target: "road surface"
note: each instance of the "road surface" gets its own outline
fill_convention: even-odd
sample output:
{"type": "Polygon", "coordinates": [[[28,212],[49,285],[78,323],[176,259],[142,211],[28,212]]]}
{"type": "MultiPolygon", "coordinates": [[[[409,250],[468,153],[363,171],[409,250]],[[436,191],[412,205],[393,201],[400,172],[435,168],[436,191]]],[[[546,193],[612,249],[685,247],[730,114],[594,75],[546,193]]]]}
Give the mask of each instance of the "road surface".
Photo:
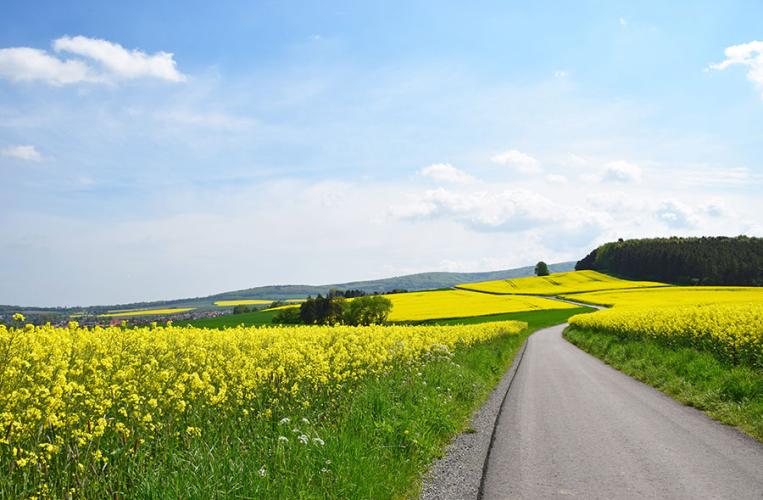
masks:
{"type": "Polygon", "coordinates": [[[497,423],[496,433],[483,478],[483,499],[522,498],[564,498],[605,499],[628,498],[712,499],[763,499],[763,446],[730,427],[717,423],[698,411],[680,404],[655,390],[615,370],[564,340],[560,335],[566,325],[560,325],[536,332],[531,336],[497,423]]]}

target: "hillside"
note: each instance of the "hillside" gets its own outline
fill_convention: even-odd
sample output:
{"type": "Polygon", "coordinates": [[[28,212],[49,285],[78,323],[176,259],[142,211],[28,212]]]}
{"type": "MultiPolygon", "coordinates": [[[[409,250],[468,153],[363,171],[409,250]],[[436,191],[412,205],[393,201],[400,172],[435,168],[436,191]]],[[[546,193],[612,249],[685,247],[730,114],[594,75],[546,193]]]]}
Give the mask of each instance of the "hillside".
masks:
{"type": "MultiPolygon", "coordinates": [[[[332,289],[342,290],[357,289],[368,293],[377,292],[387,292],[397,289],[403,289],[409,291],[416,291],[443,288],[449,288],[460,284],[532,276],[534,272],[534,265],[518,268],[498,271],[469,273],[435,272],[413,274],[396,277],[364,281],[359,281],[317,286],[301,285],[267,286],[223,293],[207,297],[215,301],[221,300],[254,299],[266,298],[271,299],[300,298],[310,295],[325,294],[332,289]]],[[[560,272],[571,271],[575,265],[571,262],[548,265],[551,272],[560,272]]]]}
{"type": "Polygon", "coordinates": [[[622,240],[601,245],[576,264],[575,270],[593,270],[637,280],[650,280],[692,285],[720,285],[763,286],[763,238],[740,236],[735,238],[723,237],[680,238],[682,237],[622,240]]]}
{"type": "MultiPolygon", "coordinates": [[[[128,304],[91,306],[85,309],[95,312],[101,312],[113,309],[166,307],[194,307],[198,308],[211,307],[215,301],[257,299],[277,300],[293,298],[301,298],[321,294],[325,295],[331,289],[343,290],[358,289],[368,293],[398,290],[417,291],[430,289],[449,288],[459,284],[532,276],[534,272],[534,265],[518,268],[487,272],[466,273],[436,272],[421,273],[381,279],[322,285],[271,285],[221,293],[203,297],[132,303],[128,304]]],[[[35,312],[55,311],[61,313],[68,313],[83,308],[48,308],[26,307],[15,305],[0,305],[0,313],[12,313],[20,310],[35,312]]],[[[548,265],[551,272],[564,272],[574,270],[574,261],[548,265]]]]}

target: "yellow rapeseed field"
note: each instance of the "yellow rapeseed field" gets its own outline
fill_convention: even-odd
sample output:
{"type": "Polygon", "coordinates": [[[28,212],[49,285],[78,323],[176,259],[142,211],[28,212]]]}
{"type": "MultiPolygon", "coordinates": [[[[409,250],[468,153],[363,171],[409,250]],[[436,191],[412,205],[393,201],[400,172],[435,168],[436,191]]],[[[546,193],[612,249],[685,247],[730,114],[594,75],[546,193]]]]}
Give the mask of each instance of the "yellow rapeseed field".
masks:
{"type": "Polygon", "coordinates": [[[571,308],[576,306],[566,303],[543,298],[526,296],[505,296],[482,293],[465,290],[441,290],[435,291],[415,292],[385,295],[392,301],[393,307],[389,317],[389,321],[414,321],[465,317],[524,311],[571,308]]]}
{"type": "Polygon", "coordinates": [[[185,312],[193,310],[195,308],[167,308],[163,309],[143,309],[139,310],[135,309],[125,310],[116,310],[101,314],[98,316],[105,317],[129,317],[134,316],[157,315],[167,315],[185,312]]]}
{"type": "Polygon", "coordinates": [[[668,286],[662,283],[645,281],[632,281],[619,279],[594,271],[588,270],[562,273],[557,273],[542,277],[530,277],[459,285],[457,288],[499,294],[560,295],[558,294],[615,289],[668,286]]]}
{"type": "MultiPolygon", "coordinates": [[[[19,328],[0,326],[0,465],[7,484],[34,485],[31,493],[46,495],[48,481],[59,481],[50,488],[60,496],[62,487],[84,485],[109,472],[111,463],[139,463],[134,458],[161,441],[160,451],[193,440],[220,423],[246,418],[273,421],[274,426],[287,420],[284,416],[309,407],[330,408],[334,398],[352,391],[353,383],[367,376],[448,353],[455,349],[524,330],[526,323],[505,322],[463,326],[275,327],[268,328],[240,327],[217,330],[175,326],[126,329],[114,327],[81,328],[73,321],[68,328],[27,325],[19,328]]],[[[299,441],[321,443],[320,438],[299,434],[299,441]]],[[[287,434],[276,443],[297,437],[287,434]]]]}
{"type": "Polygon", "coordinates": [[[569,299],[593,304],[609,306],[627,306],[634,305],[644,307],[659,307],[669,305],[734,304],[752,303],[763,304],[763,287],[699,286],[677,286],[675,287],[649,288],[624,290],[613,290],[565,295],[564,297],[569,299]]]}
{"type": "MultiPolygon", "coordinates": [[[[239,300],[225,300],[213,302],[215,306],[226,307],[241,305],[269,305],[277,300],[261,299],[241,299],[239,300]]],[[[297,303],[304,302],[304,299],[285,299],[283,300],[279,300],[280,302],[291,303],[297,303]]]]}
{"type": "Polygon", "coordinates": [[[243,299],[239,300],[229,300],[215,301],[214,305],[222,307],[225,307],[241,305],[264,305],[269,304],[273,302],[272,300],[254,299],[243,299]]]}
{"type": "Polygon", "coordinates": [[[570,320],[571,325],[581,328],[608,331],[619,335],[636,336],[651,338],[672,345],[686,345],[709,351],[734,363],[743,363],[763,368],[763,302],[758,294],[758,300],[739,303],[689,305],[685,303],[660,307],[647,300],[637,305],[617,306],[612,309],[603,310],[593,313],[573,316],[570,320]]]}

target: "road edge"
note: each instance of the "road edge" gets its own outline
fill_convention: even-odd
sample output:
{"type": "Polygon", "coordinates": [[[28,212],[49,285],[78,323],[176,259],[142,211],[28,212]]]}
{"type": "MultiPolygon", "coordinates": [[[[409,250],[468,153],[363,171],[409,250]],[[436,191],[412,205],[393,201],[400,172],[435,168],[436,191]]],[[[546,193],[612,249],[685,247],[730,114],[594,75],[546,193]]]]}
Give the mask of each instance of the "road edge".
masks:
{"type": "Polygon", "coordinates": [[[434,462],[424,477],[420,500],[437,500],[445,498],[456,500],[471,500],[481,498],[485,473],[495,438],[498,421],[512,384],[525,352],[531,334],[524,342],[515,356],[512,364],[495,387],[486,401],[472,416],[470,422],[472,431],[459,433],[447,447],[443,456],[434,462]]]}

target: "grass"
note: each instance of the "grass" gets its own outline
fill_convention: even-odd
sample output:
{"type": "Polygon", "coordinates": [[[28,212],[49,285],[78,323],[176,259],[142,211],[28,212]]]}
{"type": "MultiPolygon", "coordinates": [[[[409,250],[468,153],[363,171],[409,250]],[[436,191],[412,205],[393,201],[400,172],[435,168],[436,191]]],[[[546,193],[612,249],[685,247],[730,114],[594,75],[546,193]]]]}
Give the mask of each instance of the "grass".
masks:
{"type": "Polygon", "coordinates": [[[698,408],[719,421],[734,426],[763,442],[763,372],[744,365],[733,365],[718,359],[710,353],[687,347],[672,347],[650,340],[624,338],[614,334],[597,331],[568,328],[564,334],[565,338],[585,351],[601,359],[615,368],[654,387],[682,403],[698,408]]]}
{"type": "Polygon", "coordinates": [[[219,329],[229,327],[233,327],[241,325],[250,326],[260,326],[272,324],[272,320],[280,310],[270,309],[248,313],[236,314],[228,314],[216,317],[187,321],[176,321],[175,324],[180,325],[196,326],[202,328],[215,328],[219,329]]]}
{"type": "Polygon", "coordinates": [[[461,324],[476,324],[488,322],[516,320],[528,323],[528,328],[534,331],[538,329],[559,324],[566,322],[569,317],[579,314],[596,311],[594,308],[584,307],[577,307],[569,309],[556,309],[497,314],[491,315],[431,320],[422,322],[422,324],[452,325],[461,324]]]}

